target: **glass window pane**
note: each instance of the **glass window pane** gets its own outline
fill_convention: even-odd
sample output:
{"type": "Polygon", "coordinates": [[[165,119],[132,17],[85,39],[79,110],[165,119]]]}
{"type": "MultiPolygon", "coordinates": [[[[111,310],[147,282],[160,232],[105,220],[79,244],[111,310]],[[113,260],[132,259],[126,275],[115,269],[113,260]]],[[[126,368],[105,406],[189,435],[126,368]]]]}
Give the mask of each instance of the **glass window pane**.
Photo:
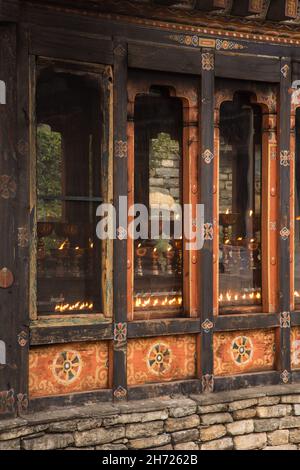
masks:
{"type": "Polygon", "coordinates": [[[37,233],[38,237],[37,256],[37,301],[39,314],[69,314],[100,313],[102,309],[100,268],[101,264],[101,249],[100,242],[96,237],[95,228],[96,224],[95,217],[97,205],[101,202],[100,174],[100,143],[101,135],[100,92],[99,81],[96,75],[61,70],[57,71],[54,67],[40,67],[38,73],[36,103],[37,129],[37,233]]]}
{"type": "Polygon", "coordinates": [[[220,190],[219,205],[220,242],[219,253],[219,302],[222,312],[234,312],[236,307],[262,305],[261,282],[261,208],[262,200],[261,196],[262,186],[262,114],[259,106],[251,104],[249,95],[245,93],[236,93],[233,102],[226,102],[221,106],[220,115],[220,152],[219,185],[220,190]]]}
{"type": "Polygon", "coordinates": [[[149,311],[158,316],[181,313],[183,301],[182,274],[182,249],[183,245],[182,236],[177,236],[176,226],[180,225],[182,230],[181,210],[176,206],[182,204],[182,153],[183,115],[182,104],[179,99],[170,97],[156,90],[146,96],[137,97],[135,107],[135,204],[142,204],[147,208],[149,216],[148,234],[149,238],[135,240],[134,306],[137,313],[149,311]],[[153,230],[158,227],[158,233],[153,237],[153,230]],[[158,214],[156,210],[159,205],[162,209],[158,214]]]}

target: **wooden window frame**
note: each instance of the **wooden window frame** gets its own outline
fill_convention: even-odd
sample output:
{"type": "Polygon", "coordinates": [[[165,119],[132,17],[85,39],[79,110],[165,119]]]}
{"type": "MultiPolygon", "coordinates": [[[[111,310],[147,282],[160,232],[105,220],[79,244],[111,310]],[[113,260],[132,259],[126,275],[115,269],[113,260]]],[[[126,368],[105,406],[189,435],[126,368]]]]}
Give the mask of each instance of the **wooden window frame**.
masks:
{"type": "MultiPolygon", "coordinates": [[[[158,76],[156,72],[131,71],[128,78],[128,121],[127,125],[128,145],[128,207],[134,204],[134,161],[135,157],[134,146],[134,110],[136,97],[141,94],[145,97],[152,85],[169,87],[171,95],[180,99],[183,107],[183,151],[182,155],[183,187],[183,204],[191,204],[194,218],[196,214],[196,205],[198,200],[197,161],[199,138],[198,122],[199,122],[198,109],[199,83],[198,78],[189,79],[188,74],[183,80],[178,75],[170,73],[160,73],[158,76]]],[[[196,318],[198,314],[197,285],[198,254],[195,250],[189,251],[183,249],[183,293],[185,318],[196,318]]],[[[135,315],[133,298],[134,286],[134,241],[128,236],[127,249],[127,282],[128,296],[127,300],[128,308],[128,321],[138,320],[143,321],[156,319],[151,312],[146,311],[139,315],[135,315]]],[[[165,320],[170,318],[166,309],[166,315],[158,318],[165,320]]],[[[133,220],[129,217],[128,224],[133,220]]],[[[188,242],[184,239],[184,245],[188,242]]]]}
{"type": "MultiPolygon", "coordinates": [[[[38,65],[51,65],[57,70],[78,73],[84,72],[93,74],[98,76],[102,94],[104,122],[102,124],[102,153],[101,180],[103,191],[103,202],[111,202],[113,189],[112,178],[112,138],[110,130],[112,126],[112,70],[110,66],[63,59],[30,55],[29,59],[30,69],[30,115],[32,116],[30,124],[30,147],[31,151],[30,172],[30,206],[33,217],[33,237],[30,254],[30,301],[29,314],[32,328],[36,331],[40,327],[45,327],[45,316],[40,316],[37,309],[37,299],[36,282],[37,276],[36,261],[37,221],[36,206],[37,202],[36,185],[36,123],[35,112],[36,75],[38,65]]],[[[113,241],[104,239],[101,243],[102,256],[101,261],[101,285],[103,304],[103,312],[98,312],[92,315],[88,314],[82,320],[82,327],[92,330],[95,323],[95,318],[101,315],[103,319],[99,318],[96,324],[112,320],[113,312],[113,300],[112,283],[113,269],[112,265],[113,251],[113,241]]],[[[58,318],[63,318],[62,327],[72,327],[72,318],[80,318],[72,315],[58,315],[54,313],[47,316],[49,331],[53,330],[61,331],[55,323],[58,318]]],[[[77,328],[81,329],[79,324],[77,328]]]]}
{"type": "MultiPolygon", "coordinates": [[[[18,69],[19,76],[23,77],[27,70],[28,48],[31,54],[52,57],[58,56],[63,59],[85,60],[90,54],[92,39],[90,33],[97,37],[100,28],[108,35],[103,39],[98,37],[102,44],[92,55],[92,62],[100,62],[112,65],[121,73],[114,74],[114,139],[127,139],[127,105],[126,94],[128,65],[147,69],[149,62],[147,54],[142,51],[154,53],[149,65],[155,70],[203,75],[201,68],[201,49],[174,47],[174,40],[157,29],[147,31],[148,46],[145,42],[145,27],[118,23],[109,24],[106,20],[96,18],[82,19],[78,16],[75,22],[71,21],[67,13],[39,12],[38,21],[41,26],[30,26],[30,44],[28,40],[28,32],[23,29],[20,36],[23,42],[18,69]],[[125,51],[123,57],[118,56],[117,49],[121,42],[125,51]],[[140,41],[138,53],[134,53],[131,43],[140,41]],[[62,29],[49,28],[49,22],[56,26],[57,19],[59,25],[65,28],[62,35],[62,29]],[[171,62],[166,61],[166,48],[171,53],[173,58],[171,62]],[[76,40],[77,47],[70,50],[71,39],[76,40]],[[74,31],[79,25],[81,33],[77,35],[74,31]],[[159,50],[159,62],[155,56],[155,50],[159,50]],[[127,44],[130,53],[127,61],[127,44]],[[88,35],[86,41],[82,32],[88,35]],[[122,39],[117,38],[118,34],[122,35],[122,39]]],[[[114,364],[120,368],[118,372],[115,367],[113,380],[115,391],[121,386],[125,389],[126,397],[136,399],[162,394],[185,392],[230,390],[234,388],[283,383],[280,373],[285,370],[282,362],[276,371],[246,374],[228,377],[215,377],[211,390],[204,388],[199,379],[169,384],[156,384],[140,387],[126,388],[126,342],[128,338],[151,337],[184,333],[201,335],[201,345],[206,344],[209,358],[211,353],[213,332],[268,328],[273,328],[281,332],[279,307],[275,313],[225,317],[214,315],[212,303],[210,297],[204,311],[199,307],[201,318],[170,319],[166,321],[158,320],[127,322],[127,282],[128,266],[127,249],[121,241],[115,240],[114,247],[115,268],[121,268],[118,277],[114,276],[114,289],[119,289],[118,298],[114,300],[114,322],[123,322],[127,329],[127,338],[120,355],[118,343],[114,343],[114,364]],[[207,318],[206,313],[214,324],[208,335],[203,334],[202,322],[207,318]]],[[[249,41],[244,52],[226,58],[223,53],[220,61],[220,54],[212,49],[204,51],[214,53],[216,60],[215,71],[208,71],[208,85],[202,85],[202,97],[214,98],[211,89],[214,76],[257,80],[264,81],[266,76],[264,65],[271,64],[270,81],[277,83],[281,82],[282,98],[286,104],[290,79],[284,80],[280,71],[285,64],[284,60],[273,60],[270,56],[289,55],[288,47],[249,41]],[[246,70],[243,64],[248,64],[251,59],[251,70],[246,70]],[[269,58],[256,56],[269,54],[269,58]],[[234,59],[234,70],[230,63],[234,59]]],[[[107,339],[114,340],[114,324],[109,323],[101,326],[49,328],[31,327],[30,345],[73,342],[77,337],[82,341],[107,339]]],[[[114,197],[127,194],[127,162],[124,158],[118,165],[113,181],[121,181],[122,187],[114,187],[114,197]]],[[[71,401],[69,396],[33,400],[32,409],[41,409],[52,404],[66,404],[71,401]]],[[[111,391],[98,392],[72,395],[72,403],[81,403],[88,399],[111,399],[111,391]]],[[[30,109],[26,97],[17,105],[20,115],[20,138],[28,139],[26,116],[22,108],[30,109]]],[[[300,325],[300,312],[292,312],[291,325],[300,325]]],[[[199,377],[210,371],[204,367],[208,356],[202,356],[199,377]]],[[[206,145],[203,139],[207,134],[207,128],[214,129],[214,120],[210,119],[208,127],[202,131],[201,145],[206,145]]],[[[22,79],[19,86],[22,98],[27,96],[26,87],[27,80],[22,79]]],[[[288,109],[285,104],[279,121],[283,121],[288,116],[288,109]]],[[[34,22],[37,14],[34,6],[30,6],[29,10],[34,22]]],[[[292,373],[293,379],[300,380],[300,371],[292,373]]],[[[23,351],[23,364],[27,361],[26,347],[23,351]]],[[[280,148],[287,147],[286,142],[280,142],[280,148]]],[[[27,377],[23,373],[22,384],[26,383],[27,377]]],[[[206,275],[199,262],[198,270],[206,275]]],[[[283,342],[283,335],[279,335],[280,347],[283,342]]],[[[285,356],[290,355],[290,350],[285,348],[285,356]]],[[[23,214],[24,224],[29,223],[24,218],[29,216],[23,214]]],[[[111,152],[114,145],[111,141],[111,152]]],[[[200,298],[199,304],[205,301],[200,298]]],[[[21,390],[27,391],[25,386],[21,390]]],[[[209,140],[211,145],[211,134],[209,140]]]]}
{"type": "MultiPolygon", "coordinates": [[[[274,85],[273,100],[268,98],[272,85],[256,84],[240,81],[234,82],[225,80],[217,82],[215,98],[215,129],[214,133],[215,145],[215,158],[214,185],[217,189],[214,195],[214,217],[217,227],[214,243],[214,312],[216,316],[220,315],[218,298],[219,294],[219,232],[218,228],[219,212],[219,175],[220,153],[219,145],[220,129],[220,110],[223,103],[233,101],[235,91],[251,91],[251,103],[260,106],[262,114],[262,187],[261,193],[262,203],[262,224],[261,228],[262,242],[262,313],[256,308],[254,314],[274,313],[278,310],[277,302],[277,238],[276,233],[278,198],[276,185],[277,175],[276,157],[277,153],[277,90],[274,85]]],[[[251,313],[251,307],[236,307],[243,314],[251,313]]]]}

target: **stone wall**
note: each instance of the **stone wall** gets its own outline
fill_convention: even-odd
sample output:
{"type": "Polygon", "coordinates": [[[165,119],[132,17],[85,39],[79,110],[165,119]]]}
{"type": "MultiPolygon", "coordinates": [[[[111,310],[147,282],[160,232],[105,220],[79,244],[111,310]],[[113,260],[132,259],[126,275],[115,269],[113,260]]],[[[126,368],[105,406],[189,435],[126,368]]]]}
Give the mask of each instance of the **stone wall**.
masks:
{"type": "Polygon", "coordinates": [[[232,177],[232,161],[228,153],[224,152],[221,154],[223,158],[220,158],[219,179],[219,185],[220,197],[219,206],[220,204],[219,211],[221,213],[225,213],[228,209],[232,212],[232,184],[233,186],[232,177]]]}
{"type": "Polygon", "coordinates": [[[88,404],[84,406],[51,410],[25,415],[15,419],[0,421],[0,450],[22,449],[27,450],[81,449],[112,450],[140,449],[175,450],[253,450],[257,449],[268,450],[300,450],[300,385],[263,387],[246,390],[206,395],[193,395],[189,397],[168,397],[137,402],[114,404],[88,404]]]}
{"type": "Polygon", "coordinates": [[[179,142],[172,140],[169,134],[164,133],[160,133],[157,139],[152,139],[152,145],[150,151],[150,176],[149,189],[152,196],[151,203],[163,203],[169,205],[176,203],[181,203],[180,194],[180,171],[181,157],[180,153],[179,142]],[[155,198],[155,194],[161,195],[160,199],[155,198]]]}

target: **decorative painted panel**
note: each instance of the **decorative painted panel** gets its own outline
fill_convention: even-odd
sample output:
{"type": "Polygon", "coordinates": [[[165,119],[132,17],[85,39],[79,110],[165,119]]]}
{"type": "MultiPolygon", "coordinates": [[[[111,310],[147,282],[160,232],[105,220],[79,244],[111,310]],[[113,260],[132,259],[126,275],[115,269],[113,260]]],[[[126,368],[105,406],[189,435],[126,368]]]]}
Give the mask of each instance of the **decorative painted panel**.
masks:
{"type": "Polygon", "coordinates": [[[76,343],[32,348],[30,352],[29,365],[29,393],[31,398],[66,394],[78,392],[89,391],[108,388],[108,342],[98,342],[96,343],[76,343]]]}
{"type": "Polygon", "coordinates": [[[214,376],[220,376],[235,375],[250,372],[266,371],[275,369],[275,330],[257,330],[252,331],[244,331],[221,333],[214,334],[214,376]]]}
{"type": "Polygon", "coordinates": [[[292,369],[300,369],[300,327],[296,327],[291,329],[291,365],[292,369]]]}
{"type": "Polygon", "coordinates": [[[196,375],[196,365],[197,361],[196,354],[196,336],[190,335],[182,335],[178,336],[161,337],[133,340],[128,340],[128,360],[127,358],[128,370],[127,375],[128,385],[138,385],[148,383],[172,381],[183,379],[193,379],[196,375]]]}

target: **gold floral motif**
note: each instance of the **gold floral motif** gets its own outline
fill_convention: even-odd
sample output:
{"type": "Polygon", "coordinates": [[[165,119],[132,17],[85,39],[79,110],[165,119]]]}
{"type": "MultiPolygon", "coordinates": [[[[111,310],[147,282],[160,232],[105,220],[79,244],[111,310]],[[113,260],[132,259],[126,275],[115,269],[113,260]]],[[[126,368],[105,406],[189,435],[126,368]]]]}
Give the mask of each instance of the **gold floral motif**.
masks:
{"type": "Polygon", "coordinates": [[[283,328],[290,328],[291,324],[291,321],[290,312],[282,312],[280,315],[280,327],[283,328]]]}
{"type": "Polygon", "coordinates": [[[214,237],[214,235],[213,224],[209,223],[205,223],[203,229],[203,237],[205,241],[212,241],[214,237]]]}
{"type": "Polygon", "coordinates": [[[123,227],[119,226],[121,227],[118,227],[117,232],[117,238],[121,241],[125,240],[127,236],[127,230],[123,227]]]}
{"type": "Polygon", "coordinates": [[[205,393],[212,393],[214,390],[214,376],[212,375],[207,374],[202,377],[202,392],[205,393]]]}
{"type": "Polygon", "coordinates": [[[16,194],[17,185],[12,176],[6,175],[1,175],[0,178],[0,195],[3,199],[7,199],[14,198],[16,194]]]}
{"type": "Polygon", "coordinates": [[[213,330],[214,325],[213,322],[212,322],[208,319],[206,319],[202,324],[201,326],[205,333],[209,333],[212,328],[213,330]]]}
{"type": "Polygon", "coordinates": [[[123,57],[125,56],[127,52],[124,46],[121,45],[123,44],[120,44],[114,48],[114,53],[116,56],[123,57]]]}
{"type": "Polygon", "coordinates": [[[287,79],[289,71],[289,69],[290,69],[288,64],[286,64],[281,68],[281,72],[284,78],[287,79]]]}
{"type": "Polygon", "coordinates": [[[25,394],[19,393],[17,396],[17,407],[19,414],[25,411],[27,411],[29,403],[28,396],[25,394]]]}
{"type": "Polygon", "coordinates": [[[4,391],[0,391],[0,414],[3,413],[7,413],[12,412],[14,411],[15,399],[14,393],[15,393],[13,389],[12,389],[4,391]]]}
{"type": "Polygon", "coordinates": [[[202,157],[203,159],[206,164],[210,164],[212,161],[214,157],[214,154],[208,149],[207,149],[203,152],[202,157]]]}
{"type": "Polygon", "coordinates": [[[205,71],[209,71],[214,70],[214,55],[208,52],[204,53],[202,53],[202,69],[205,71]]]}
{"type": "Polygon", "coordinates": [[[290,234],[290,230],[286,227],[283,227],[280,232],[280,234],[281,238],[285,241],[289,238],[290,234]]]}
{"type": "Polygon", "coordinates": [[[24,248],[28,246],[29,240],[29,233],[27,227],[19,227],[18,230],[18,245],[20,248],[24,248]]]}
{"type": "Polygon", "coordinates": [[[115,389],[113,394],[115,399],[120,400],[125,400],[127,397],[127,391],[124,387],[120,386],[116,389],[115,389]]]}
{"type": "Polygon", "coordinates": [[[290,151],[286,150],[284,150],[280,152],[280,165],[286,167],[290,165],[291,157],[290,151]]]}
{"type": "Polygon", "coordinates": [[[285,384],[289,383],[291,374],[286,370],[285,370],[281,373],[280,377],[282,382],[285,384]]]}
{"type": "Polygon", "coordinates": [[[21,331],[18,335],[17,337],[18,339],[18,343],[21,347],[25,347],[27,345],[28,341],[28,335],[25,331],[21,331]]]}
{"type": "Polygon", "coordinates": [[[128,147],[127,141],[124,141],[120,140],[115,142],[115,157],[120,158],[125,158],[127,157],[128,147]]]}

